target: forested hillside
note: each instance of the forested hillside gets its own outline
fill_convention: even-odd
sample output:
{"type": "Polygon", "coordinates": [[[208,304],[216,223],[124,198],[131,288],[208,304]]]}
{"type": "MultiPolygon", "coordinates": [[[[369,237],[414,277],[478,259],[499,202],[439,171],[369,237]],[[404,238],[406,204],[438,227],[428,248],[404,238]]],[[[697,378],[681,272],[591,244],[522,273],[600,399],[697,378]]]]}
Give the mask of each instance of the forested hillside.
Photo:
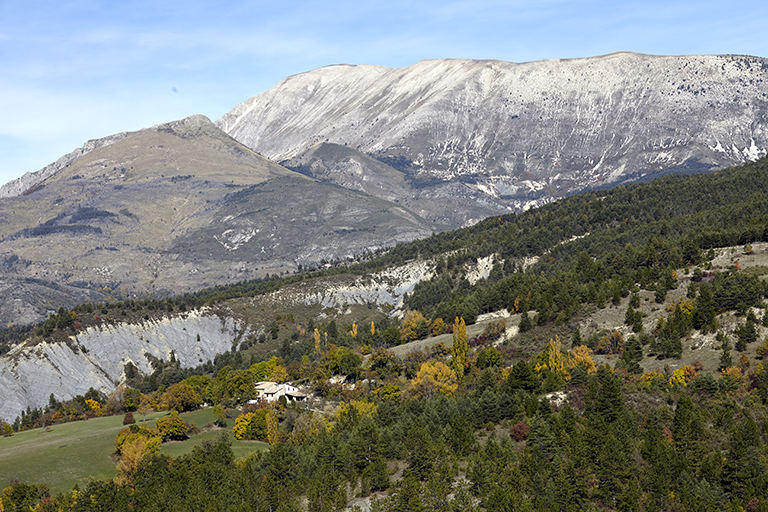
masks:
{"type": "Polygon", "coordinates": [[[578,195],[517,215],[489,218],[475,226],[402,245],[362,263],[220,287],[167,300],[88,305],[59,313],[27,334],[29,343],[67,339],[85,326],[118,321],[135,322],[206,306],[251,323],[253,332],[221,355],[194,368],[181,368],[175,358],[153,361],[154,373],[143,375],[127,364],[125,385],[110,396],[93,395],[23,413],[7,433],[97,415],[155,410],[184,411],[208,404],[216,406],[217,424],[206,428],[242,438],[268,441],[271,449],[237,461],[225,438],[204,443],[175,459],[158,451],[160,443],[196,435],[195,429],[182,425],[171,435],[167,426],[178,421],[172,412],[156,425],[127,426],[115,442],[120,461],[114,482],[93,480],[53,498],[39,482],[17,482],[2,491],[5,510],[31,506],[38,510],[339,510],[349,505],[376,511],[650,510],[768,510],[768,374],[762,360],[768,352],[768,253],[768,161],[764,160],[711,175],[670,176],[648,183],[578,195]],[[369,304],[342,311],[331,308],[281,310],[276,297],[303,283],[362,276],[416,260],[430,262],[433,273],[409,292],[400,316],[369,304]],[[293,382],[310,395],[310,406],[283,401],[246,404],[256,397],[255,382],[293,382]]]}

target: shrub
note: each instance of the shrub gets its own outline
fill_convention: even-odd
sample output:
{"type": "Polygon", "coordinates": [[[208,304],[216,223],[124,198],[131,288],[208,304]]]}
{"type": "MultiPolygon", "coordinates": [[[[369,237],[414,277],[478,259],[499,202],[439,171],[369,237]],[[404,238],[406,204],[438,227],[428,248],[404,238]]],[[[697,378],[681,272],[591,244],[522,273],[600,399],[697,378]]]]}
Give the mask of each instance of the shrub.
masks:
{"type": "Polygon", "coordinates": [[[176,411],[172,411],[169,415],[157,419],[156,422],[157,428],[164,440],[182,440],[187,438],[188,425],[183,420],[176,411]]]}
{"type": "Polygon", "coordinates": [[[530,426],[526,423],[521,420],[511,427],[510,434],[513,440],[518,441],[522,441],[526,439],[530,430],[530,426]]]}
{"type": "Polygon", "coordinates": [[[482,335],[484,337],[489,341],[494,341],[498,339],[505,333],[506,329],[506,319],[502,319],[495,322],[492,322],[487,325],[482,335]]]}
{"type": "Polygon", "coordinates": [[[135,422],[134,416],[133,416],[132,412],[128,412],[124,414],[123,425],[127,425],[134,424],[135,422]]]}

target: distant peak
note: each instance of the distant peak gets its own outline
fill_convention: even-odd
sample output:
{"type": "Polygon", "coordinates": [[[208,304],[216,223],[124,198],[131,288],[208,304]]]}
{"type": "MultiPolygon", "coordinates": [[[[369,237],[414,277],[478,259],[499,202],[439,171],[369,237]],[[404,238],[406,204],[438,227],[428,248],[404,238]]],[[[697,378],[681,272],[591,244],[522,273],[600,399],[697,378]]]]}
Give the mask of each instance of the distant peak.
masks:
{"type": "Polygon", "coordinates": [[[177,136],[184,138],[191,138],[198,137],[202,135],[217,137],[222,136],[228,136],[223,132],[206,116],[199,114],[195,114],[182,119],[156,125],[152,129],[159,131],[170,132],[177,136]]]}
{"type": "Polygon", "coordinates": [[[196,130],[202,127],[213,124],[209,118],[201,114],[195,114],[179,120],[159,124],[154,127],[156,129],[168,129],[176,131],[181,130],[196,130]]]}

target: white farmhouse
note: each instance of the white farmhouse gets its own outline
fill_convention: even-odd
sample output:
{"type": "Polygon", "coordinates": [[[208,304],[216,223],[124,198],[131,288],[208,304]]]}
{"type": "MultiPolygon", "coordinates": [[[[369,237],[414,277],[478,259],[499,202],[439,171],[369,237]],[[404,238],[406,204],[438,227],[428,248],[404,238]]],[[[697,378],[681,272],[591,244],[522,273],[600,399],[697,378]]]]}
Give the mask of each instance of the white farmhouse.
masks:
{"type": "Polygon", "coordinates": [[[271,402],[278,400],[281,396],[285,396],[288,401],[302,401],[306,400],[306,395],[299,392],[297,388],[288,384],[280,384],[268,381],[257,382],[255,386],[258,398],[271,402]]]}

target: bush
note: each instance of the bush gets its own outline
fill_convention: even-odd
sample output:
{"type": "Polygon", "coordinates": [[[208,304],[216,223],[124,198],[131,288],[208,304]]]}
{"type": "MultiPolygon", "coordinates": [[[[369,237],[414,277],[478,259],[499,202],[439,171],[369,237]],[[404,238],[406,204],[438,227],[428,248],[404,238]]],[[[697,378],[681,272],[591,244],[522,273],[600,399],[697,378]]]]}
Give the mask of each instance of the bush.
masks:
{"type": "Polygon", "coordinates": [[[526,423],[521,420],[511,427],[510,434],[513,440],[518,441],[522,441],[526,439],[530,430],[530,426],[526,423]]]}
{"type": "Polygon", "coordinates": [[[134,424],[135,422],[134,416],[133,416],[132,412],[128,412],[124,414],[123,425],[127,425],[134,424]]]}
{"type": "Polygon", "coordinates": [[[188,426],[178,414],[176,411],[172,411],[169,415],[156,419],[156,426],[164,440],[180,440],[187,439],[188,426]]]}
{"type": "Polygon", "coordinates": [[[505,333],[506,329],[506,319],[501,319],[501,320],[494,322],[489,323],[484,330],[482,336],[486,338],[486,340],[490,341],[494,341],[498,339],[505,333]]]}

